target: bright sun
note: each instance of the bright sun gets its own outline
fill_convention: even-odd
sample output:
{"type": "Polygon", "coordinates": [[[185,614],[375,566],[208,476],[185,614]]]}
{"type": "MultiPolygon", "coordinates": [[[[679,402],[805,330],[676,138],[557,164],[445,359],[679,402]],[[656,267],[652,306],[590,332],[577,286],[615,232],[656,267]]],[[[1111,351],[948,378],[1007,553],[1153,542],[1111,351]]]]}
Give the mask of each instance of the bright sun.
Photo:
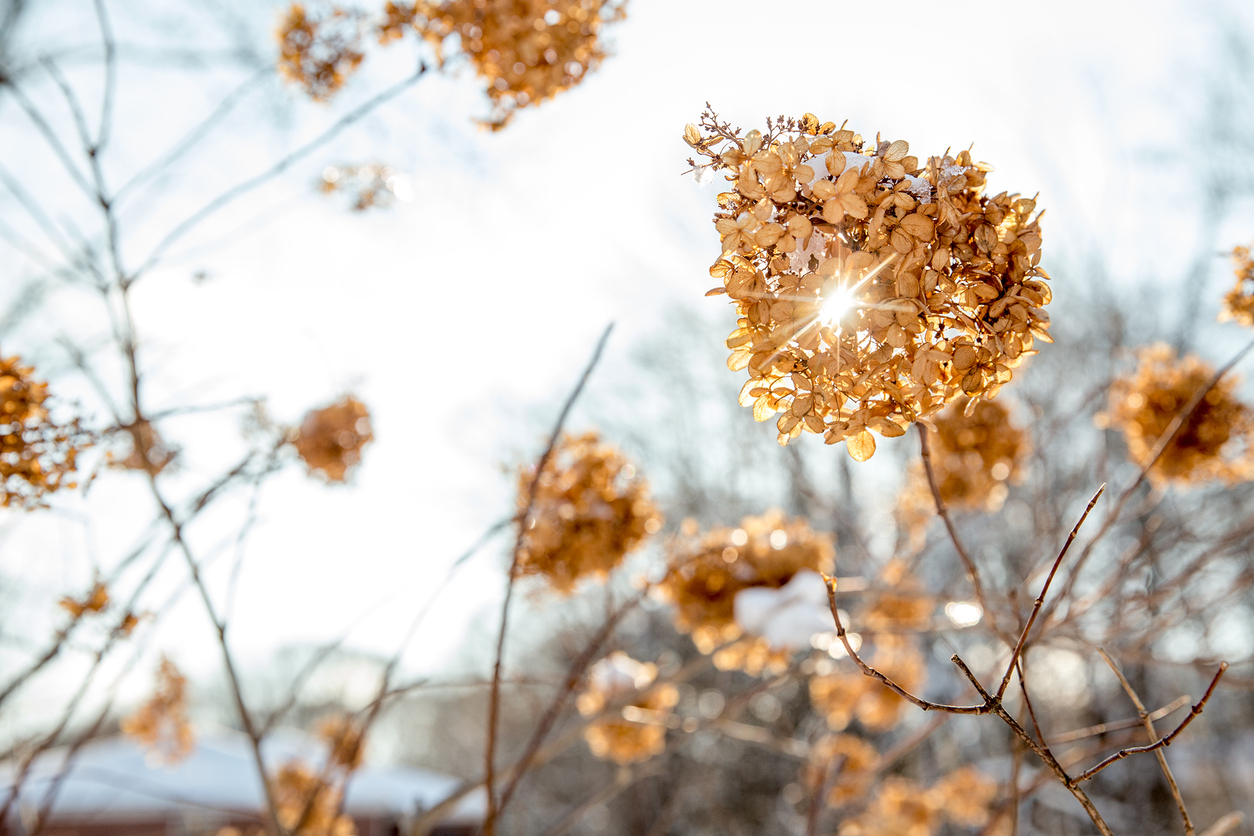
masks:
{"type": "Polygon", "coordinates": [[[820,310],[819,319],[822,324],[829,327],[835,326],[855,304],[854,292],[848,287],[841,287],[827,297],[820,310]]]}

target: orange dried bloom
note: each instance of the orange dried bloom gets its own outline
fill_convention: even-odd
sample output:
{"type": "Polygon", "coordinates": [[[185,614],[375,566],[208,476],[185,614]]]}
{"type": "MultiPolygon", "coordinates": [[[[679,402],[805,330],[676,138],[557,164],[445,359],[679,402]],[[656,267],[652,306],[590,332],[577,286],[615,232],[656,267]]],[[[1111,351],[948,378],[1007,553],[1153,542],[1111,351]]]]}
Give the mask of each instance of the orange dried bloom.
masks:
{"type": "Polygon", "coordinates": [[[81,428],[77,420],[63,425],[51,421],[46,404],[49,398],[46,382],[35,380],[33,367],[23,366],[19,356],[0,358],[0,487],[3,493],[0,506],[30,509],[41,506],[43,497],[64,487],[72,488],[77,455],[92,442],[90,435],[81,428]]]}
{"type": "Polygon", "coordinates": [[[578,697],[577,706],[582,715],[588,717],[598,714],[611,704],[626,700],[620,715],[596,720],[584,730],[584,736],[594,756],[621,764],[642,762],[664,751],[667,721],[678,700],[678,691],[673,685],[663,684],[650,688],[657,675],[657,666],[638,662],[619,651],[595,664],[590,671],[588,689],[578,697]]]}
{"type": "Polygon", "coordinates": [[[325,101],[341,88],[349,75],[356,71],[364,57],[361,48],[360,16],[358,12],[335,6],[325,7],[314,13],[307,12],[302,3],[294,2],[284,14],[276,35],[280,48],[278,70],[283,78],[302,87],[307,95],[315,101],[325,101]]]}
{"type": "Polygon", "coordinates": [[[930,797],[915,782],[895,776],[884,778],[877,789],[876,796],[865,817],[876,826],[871,832],[886,836],[932,836],[941,826],[939,811],[930,797]]]}
{"type": "Polygon", "coordinates": [[[806,781],[815,791],[826,782],[830,784],[828,803],[836,808],[865,798],[876,778],[875,771],[879,765],[880,755],[873,745],[852,734],[837,734],[825,738],[816,743],[810,752],[810,761],[805,771],[806,781]]]}
{"type": "MultiPolygon", "coordinates": [[[[753,587],[782,588],[800,571],[831,572],[836,554],[830,535],[815,533],[802,518],[789,519],[776,509],[762,516],[743,518],[738,529],[715,528],[694,542],[678,544],[669,573],[659,585],[659,591],[676,606],[675,623],[679,630],[691,633],[698,650],[708,654],[743,635],[735,620],[734,600],[737,593],[753,587]]],[[[750,637],[718,651],[714,663],[722,669],[739,668],[753,674],[767,668],[786,664],[792,653],[772,650],[761,638],[750,637]]]]}
{"type": "Polygon", "coordinates": [[[349,395],[337,403],[308,413],[292,443],[311,473],[318,471],[330,482],[344,482],[349,469],[360,461],[361,451],[365,444],[373,440],[368,410],[365,405],[349,395]]]}
{"type": "Polygon", "coordinates": [[[989,808],[997,794],[997,783],[975,767],[965,766],[948,775],[929,790],[934,805],[942,810],[946,818],[958,825],[970,827],[981,827],[989,821],[989,808]]]}
{"type": "MultiPolygon", "coordinates": [[[[824,715],[831,730],[841,731],[856,717],[863,726],[874,731],[883,731],[893,728],[900,719],[901,711],[907,704],[904,699],[878,681],[859,672],[838,672],[812,678],[809,684],[811,702],[817,712],[824,715]]],[[[916,693],[926,680],[926,669],[923,658],[914,643],[901,637],[881,636],[869,664],[908,691],[916,693]]]]}
{"type": "Polygon", "coordinates": [[[1254,260],[1249,247],[1234,247],[1232,254],[1236,281],[1232,289],[1225,295],[1219,317],[1219,321],[1234,320],[1242,325],[1254,327],[1254,260]]]}
{"type": "Polygon", "coordinates": [[[294,836],[356,836],[355,824],[350,816],[338,814],[342,790],[324,781],[309,768],[297,761],[292,761],[283,765],[275,776],[270,779],[280,825],[294,836]]]}
{"type": "Polygon", "coordinates": [[[76,600],[68,596],[61,598],[58,605],[68,611],[73,619],[77,620],[87,612],[98,613],[104,610],[110,600],[106,585],[102,582],[96,580],[90,593],[83,600],[76,600]]]}
{"type": "Polygon", "coordinates": [[[148,420],[139,420],[117,429],[118,434],[126,433],[124,437],[131,447],[121,459],[110,453],[107,460],[111,467],[140,471],[156,476],[175,460],[179,452],[178,448],[164,441],[153,425],[148,420]]]}
{"type": "Polygon", "coordinates": [[[327,166],[316,184],[320,192],[330,194],[342,191],[350,193],[352,211],[362,212],[373,207],[386,208],[396,200],[407,202],[412,199],[413,191],[407,176],[386,165],[378,164],[327,166]]]}
{"type": "Polygon", "coordinates": [[[524,467],[519,474],[518,512],[525,511],[534,484],[535,493],[518,557],[518,571],[523,575],[543,575],[554,590],[569,594],[580,579],[589,575],[604,577],[621,563],[627,553],[638,547],[645,537],[661,529],[661,515],[648,496],[647,482],[615,447],[601,442],[598,435],[592,431],[581,436],[564,436],[556,446],[537,482],[533,466],[524,467]]]}
{"type": "Polygon", "coordinates": [[[173,764],[188,756],[194,748],[195,739],[186,714],[186,680],[176,666],[164,656],[157,671],[155,689],[149,700],[121,723],[122,731],[140,741],[165,764],[173,764]]]}
{"type": "Polygon", "coordinates": [[[442,3],[421,1],[389,9],[387,20],[380,30],[381,40],[392,40],[404,25],[410,25],[442,55],[452,34],[459,35],[459,48],[488,84],[487,93],[494,107],[488,125],[494,130],[505,126],[518,109],[540,103],[577,84],[607,56],[601,32],[605,24],[624,19],[626,0],[450,0],[442,3]]]}
{"type": "MultiPolygon", "coordinates": [[[[1218,478],[1230,484],[1254,478],[1254,413],[1236,397],[1237,380],[1227,375],[1206,394],[1148,474],[1154,484],[1174,483],[1181,486],[1198,485],[1218,478]]],[[[1139,366],[1132,376],[1115,380],[1110,387],[1108,411],[1098,417],[1098,424],[1123,431],[1132,460],[1139,463],[1147,458],[1169,426],[1197,392],[1208,384],[1215,371],[1209,364],[1192,354],[1178,359],[1173,349],[1161,343],[1139,351],[1139,366]]]]}
{"type": "Polygon", "coordinates": [[[318,722],[316,730],[319,737],[326,742],[330,748],[329,755],[330,762],[333,767],[349,772],[356,771],[361,765],[364,753],[362,730],[350,717],[344,714],[334,714],[323,718],[318,722]]]}
{"type": "Polygon", "coordinates": [[[781,445],[805,431],[823,434],[828,444],[845,440],[850,455],[862,462],[875,452],[874,432],[891,438],[904,434],[906,426],[964,394],[977,401],[994,397],[1038,339],[1049,342],[1047,305],[1052,294],[1039,265],[1041,237],[1033,200],[1003,193],[990,198],[982,194],[989,165],[973,161],[968,151],[919,162],[904,141],[865,143],[862,137],[811,116],[768,124],[766,134],[754,130],[742,136],[707,110],[699,127],[689,124],[684,138],[705,162],[690,161],[700,176],[724,172],[729,190],[720,195],[714,222],[724,250],[710,271],[723,284],[709,293],[728,293],[740,317],[728,340],[730,369],[749,373],[739,399],[760,422],[775,417],[781,445]]]}

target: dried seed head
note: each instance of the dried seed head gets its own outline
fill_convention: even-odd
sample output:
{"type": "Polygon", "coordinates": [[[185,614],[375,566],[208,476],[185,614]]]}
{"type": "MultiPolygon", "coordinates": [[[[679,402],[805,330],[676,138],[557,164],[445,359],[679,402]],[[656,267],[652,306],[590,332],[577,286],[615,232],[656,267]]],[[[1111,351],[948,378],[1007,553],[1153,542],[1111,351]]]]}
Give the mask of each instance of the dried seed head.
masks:
{"type": "Polygon", "coordinates": [[[1034,201],[1003,193],[991,198],[982,194],[989,165],[973,161],[968,150],[919,163],[902,140],[869,145],[851,131],[817,126],[817,117],[780,121],[742,136],[707,109],[700,123],[697,150],[704,170],[722,170],[729,185],[714,219],[723,252],[710,271],[736,306],[740,320],[728,339],[730,369],[749,374],[739,400],[762,422],[774,417],[781,445],[805,431],[823,434],[828,444],[845,440],[851,457],[864,462],[876,451],[872,432],[889,437],[902,436],[907,425],[965,394],[976,401],[994,397],[1038,339],[1048,341],[1048,276],[1039,267],[1041,235],[1034,201]]]}
{"type": "Polygon", "coordinates": [[[1219,317],[1220,321],[1233,320],[1244,326],[1254,327],[1254,260],[1249,247],[1238,246],[1231,252],[1234,265],[1235,283],[1232,289],[1225,295],[1219,317]]]}
{"type": "Polygon", "coordinates": [[[341,88],[349,76],[357,70],[364,57],[361,47],[361,12],[332,5],[320,4],[313,13],[307,12],[303,3],[293,2],[284,14],[276,33],[280,49],[278,71],[284,79],[301,87],[310,98],[316,101],[326,101],[341,88]]]}
{"type": "Polygon", "coordinates": [[[576,437],[562,437],[537,481],[533,466],[522,469],[519,475],[518,510],[525,511],[534,481],[535,495],[523,534],[517,569],[523,575],[543,575],[553,589],[563,593],[571,593],[579,580],[590,575],[604,577],[649,535],[660,530],[663,517],[648,497],[647,482],[614,446],[601,443],[596,432],[576,437]]]}
{"type": "Polygon", "coordinates": [[[187,757],[194,750],[195,738],[187,717],[187,683],[180,671],[169,659],[163,657],[156,674],[156,684],[152,697],[134,713],[121,722],[121,730],[126,734],[137,739],[163,764],[173,764],[187,757]]]}
{"type": "MultiPolygon", "coordinates": [[[[1194,486],[1218,479],[1230,484],[1254,478],[1254,411],[1236,397],[1237,380],[1227,375],[1203,397],[1147,476],[1157,484],[1171,483],[1181,487],[1194,486]]],[[[1178,359],[1173,349],[1161,343],[1140,350],[1138,368],[1132,376],[1114,380],[1109,391],[1109,403],[1106,413],[1098,416],[1099,423],[1123,431],[1130,457],[1134,462],[1143,463],[1177,416],[1201,388],[1207,386],[1215,370],[1193,354],[1178,359]]]]}
{"type": "Polygon", "coordinates": [[[621,710],[614,715],[595,720],[584,731],[584,736],[594,756],[621,764],[642,762],[664,751],[667,722],[679,697],[677,689],[668,683],[650,687],[657,677],[657,666],[638,662],[621,652],[616,652],[594,664],[590,671],[588,687],[578,698],[577,707],[584,716],[593,716],[614,705],[621,705],[621,710]]]}
{"type": "Polygon", "coordinates": [[[35,379],[33,367],[23,366],[19,357],[0,358],[0,486],[2,507],[16,506],[28,509],[40,507],[45,496],[62,488],[72,488],[77,456],[94,442],[92,435],[83,429],[77,419],[65,424],[55,423],[48,411],[49,394],[46,383],[35,379]]]}
{"type": "Polygon", "coordinates": [[[364,445],[373,440],[368,411],[365,405],[350,396],[345,396],[342,400],[332,405],[308,412],[292,443],[301,459],[306,463],[310,473],[318,472],[330,482],[344,482],[349,470],[359,462],[364,445]]]}

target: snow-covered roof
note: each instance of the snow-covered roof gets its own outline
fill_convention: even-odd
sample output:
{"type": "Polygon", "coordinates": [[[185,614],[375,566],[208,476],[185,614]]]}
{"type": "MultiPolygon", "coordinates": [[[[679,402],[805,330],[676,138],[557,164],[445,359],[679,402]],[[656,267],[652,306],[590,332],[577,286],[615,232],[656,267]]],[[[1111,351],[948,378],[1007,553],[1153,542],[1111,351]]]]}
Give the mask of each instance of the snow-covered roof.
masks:
{"type": "MultiPolygon", "coordinates": [[[[80,749],[57,794],[53,815],[104,818],[139,816],[146,818],[187,810],[260,811],[263,805],[262,789],[249,741],[238,732],[220,732],[200,737],[191,756],[171,766],[153,762],[141,745],[122,735],[93,740],[80,749]]],[[[351,816],[408,815],[434,806],[450,796],[463,782],[452,776],[413,767],[362,767],[350,778],[345,797],[345,812],[351,816]]],[[[299,759],[317,770],[327,751],[318,739],[294,730],[277,730],[263,741],[263,758],[269,771],[290,760],[299,759]]],[[[64,765],[69,748],[63,747],[46,751],[35,762],[22,788],[21,802],[38,808],[64,765]]],[[[464,797],[445,821],[481,821],[485,804],[481,789],[464,797]]],[[[6,795],[14,780],[14,761],[0,762],[0,793],[6,795]]]]}

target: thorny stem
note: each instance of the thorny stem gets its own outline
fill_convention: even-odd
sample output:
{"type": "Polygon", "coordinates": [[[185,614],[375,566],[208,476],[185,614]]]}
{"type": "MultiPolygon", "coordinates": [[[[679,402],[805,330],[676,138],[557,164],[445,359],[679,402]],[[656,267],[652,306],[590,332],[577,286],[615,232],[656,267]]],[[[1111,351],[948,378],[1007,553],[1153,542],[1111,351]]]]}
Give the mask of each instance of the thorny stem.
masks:
{"type": "Polygon", "coordinates": [[[496,645],[492,687],[490,691],[485,752],[485,783],[487,791],[487,807],[483,829],[485,836],[493,836],[498,813],[495,792],[495,758],[497,742],[501,674],[509,611],[518,570],[518,566],[526,532],[541,476],[557,444],[569,413],[596,366],[613,328],[612,322],[602,334],[582,375],[561,409],[548,443],[537,464],[534,477],[529,487],[525,506],[518,518],[518,532],[512,554],[505,594],[502,604],[499,630],[496,645]]]}
{"type": "Polygon", "coordinates": [[[947,508],[941,496],[931,460],[927,428],[921,423],[917,425],[920,440],[921,454],[930,490],[934,500],[938,514],[943,521],[954,547],[970,578],[975,598],[988,620],[991,629],[997,633],[995,615],[987,603],[977,567],[961,540],[951,519],[947,508]]]}
{"type": "MultiPolygon", "coordinates": [[[[1119,680],[1126,693],[1137,709],[1139,718],[1143,723],[1151,743],[1155,743],[1159,739],[1153,721],[1135,690],[1122,672],[1103,648],[1096,648],[1099,654],[1119,680]]],[[[1195,827],[1190,817],[1178,785],[1162,751],[1158,750],[1155,754],[1176,804],[1180,812],[1187,836],[1195,836],[1195,827]]]]}
{"type": "Polygon", "coordinates": [[[1055,560],[1036,600],[1032,611],[1021,633],[997,692],[998,700],[1003,697],[1028,639],[1029,634],[1041,609],[1050,586],[1063,560],[1080,529],[1107,486],[1103,483],[1094,495],[1072,530],[1055,560]]]}

